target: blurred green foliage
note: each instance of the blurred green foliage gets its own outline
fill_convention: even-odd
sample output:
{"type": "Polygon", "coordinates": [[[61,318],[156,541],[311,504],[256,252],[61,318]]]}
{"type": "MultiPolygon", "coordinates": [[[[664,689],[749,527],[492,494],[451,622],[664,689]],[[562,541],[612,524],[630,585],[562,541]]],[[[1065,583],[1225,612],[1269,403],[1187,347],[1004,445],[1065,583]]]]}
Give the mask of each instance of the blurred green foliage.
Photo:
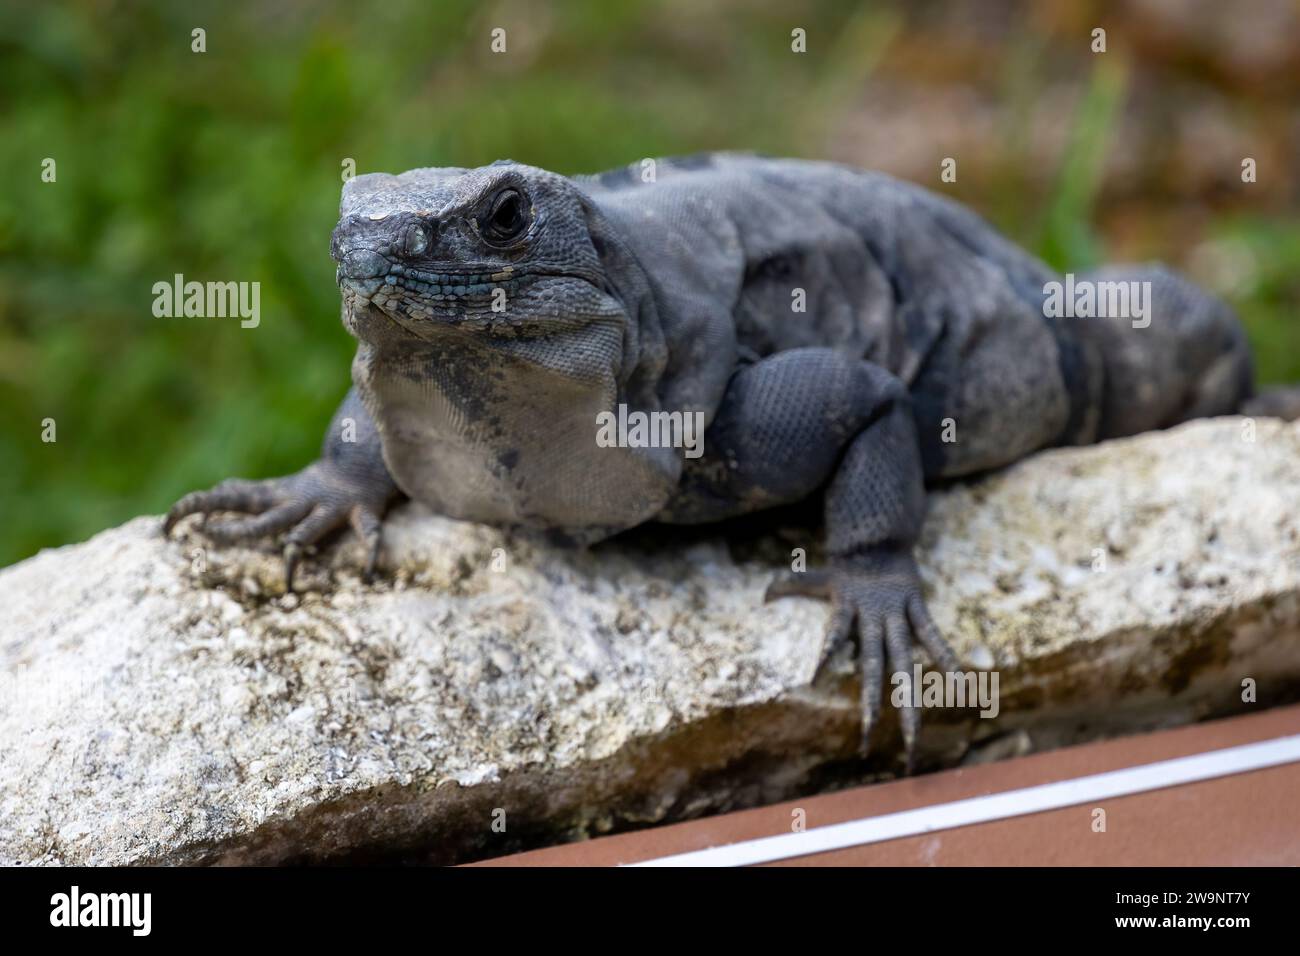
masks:
{"type": "MultiPolygon", "coordinates": [[[[327,419],[346,388],[353,344],[341,327],[329,247],[344,159],[354,158],[358,172],[486,163],[504,156],[565,172],[594,171],[649,156],[722,148],[822,157],[829,130],[859,97],[903,19],[894,6],[809,2],[793,6],[822,56],[790,54],[790,7],[587,1],[553,5],[395,0],[379,4],[92,2],[0,6],[0,410],[0,565],[167,505],[182,493],[232,475],[259,477],[294,471],[313,457],[327,419]],[[245,330],[236,319],[158,319],[151,314],[152,285],[179,273],[191,280],[260,281],[261,326],[245,330]],[[510,55],[489,52],[490,29],[506,26],[510,55]],[[44,157],[57,161],[57,183],[39,181],[44,157]],[[206,53],[190,51],[194,27],[206,29],[206,53]],[[46,417],[57,422],[57,442],[39,440],[46,417]]],[[[1040,216],[962,196],[1056,264],[1102,255],[1090,222],[1098,162],[1124,80],[1121,71],[1097,74],[1079,111],[1075,146],[1040,216]]],[[[1294,302],[1300,235],[1294,227],[1225,220],[1221,227],[1266,261],[1241,307],[1259,340],[1285,359],[1264,361],[1266,375],[1300,379],[1295,323],[1278,323],[1276,313],[1294,302]]]]}

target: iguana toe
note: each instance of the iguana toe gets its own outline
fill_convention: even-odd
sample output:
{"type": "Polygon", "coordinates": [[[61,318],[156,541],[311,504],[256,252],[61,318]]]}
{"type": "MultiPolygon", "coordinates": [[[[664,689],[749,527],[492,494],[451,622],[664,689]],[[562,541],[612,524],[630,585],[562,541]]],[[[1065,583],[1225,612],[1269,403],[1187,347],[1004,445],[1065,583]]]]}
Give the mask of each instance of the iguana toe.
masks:
{"type": "Polygon", "coordinates": [[[210,489],[188,493],[178,500],[169,510],[164,519],[162,530],[164,535],[169,535],[176,524],[183,518],[196,513],[205,515],[215,511],[231,511],[258,514],[272,507],[276,500],[274,490],[268,483],[243,479],[228,479],[210,489]]]}
{"type": "Polygon", "coordinates": [[[290,527],[305,514],[309,506],[301,502],[289,502],[274,507],[256,516],[205,523],[203,529],[205,535],[218,543],[227,544],[276,534],[290,527]]]}

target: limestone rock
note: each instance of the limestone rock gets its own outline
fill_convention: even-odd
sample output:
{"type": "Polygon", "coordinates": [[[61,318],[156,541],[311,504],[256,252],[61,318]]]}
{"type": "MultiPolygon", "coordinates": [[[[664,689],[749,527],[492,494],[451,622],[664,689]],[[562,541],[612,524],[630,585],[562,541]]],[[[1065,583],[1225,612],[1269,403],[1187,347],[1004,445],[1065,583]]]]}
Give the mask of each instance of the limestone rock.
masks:
{"type": "MultiPolygon", "coordinates": [[[[775,800],[896,769],[896,728],[885,721],[873,763],[855,759],[857,682],[847,658],[812,687],[827,608],[803,598],[762,604],[763,589],[794,546],[812,546],[809,529],[779,530],[750,548],[723,537],[654,530],[577,554],[405,506],[389,517],[382,579],[362,584],[358,548],[348,540],[303,567],[297,595],[285,595],[274,549],[212,548],[192,523],[170,542],[148,516],[0,572],[0,863],[238,863],[336,859],[456,861],[632,825],[775,800]]],[[[927,766],[953,764],[1289,701],[1300,694],[1300,425],[1222,418],[1090,448],[1049,451],[980,482],[937,492],[920,552],[934,616],[963,659],[999,675],[998,716],[951,708],[925,711],[922,748],[927,766]],[[1255,703],[1243,702],[1243,681],[1253,682],[1255,703]]]]}

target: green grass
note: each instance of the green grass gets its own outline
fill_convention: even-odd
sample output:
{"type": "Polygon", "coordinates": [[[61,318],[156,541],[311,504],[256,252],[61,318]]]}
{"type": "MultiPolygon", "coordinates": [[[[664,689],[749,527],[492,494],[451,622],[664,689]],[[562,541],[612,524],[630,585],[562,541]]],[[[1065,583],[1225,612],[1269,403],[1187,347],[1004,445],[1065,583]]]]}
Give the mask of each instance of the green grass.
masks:
{"type": "Polygon", "coordinates": [[[1101,241],[1093,225],[1093,216],[1101,184],[1102,170],[1118,112],[1123,103],[1129,70],[1120,55],[1096,58],[1090,80],[1075,117],[1068,146],[1035,244],[1039,255],[1058,271],[1092,269],[1104,261],[1101,241]]]}

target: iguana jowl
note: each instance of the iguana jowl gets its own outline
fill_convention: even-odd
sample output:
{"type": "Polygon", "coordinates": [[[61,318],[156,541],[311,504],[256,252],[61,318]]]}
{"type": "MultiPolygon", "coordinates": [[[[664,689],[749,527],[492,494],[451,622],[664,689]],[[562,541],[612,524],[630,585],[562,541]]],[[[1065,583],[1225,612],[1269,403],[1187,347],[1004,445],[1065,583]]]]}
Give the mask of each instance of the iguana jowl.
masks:
{"type": "MultiPolygon", "coordinates": [[[[346,184],[332,241],[345,325],[359,341],[350,390],[326,435],[320,459],[295,475],[267,481],[232,480],[180,499],[166,518],[166,529],[187,514],[225,510],[252,515],[208,524],[206,533],[221,542],[283,532],[289,582],[300,550],[347,521],[368,542],[373,568],[384,510],[402,494],[455,518],[542,529],[586,543],[648,521],[706,523],[821,494],[830,566],[776,583],[772,592],[824,594],[833,606],[824,654],[856,637],[861,674],[864,742],[879,712],[885,668],[911,674],[914,639],[946,670],[960,667],[927,612],[912,550],[924,517],[927,482],[990,470],[1049,446],[1087,443],[1241,409],[1251,394],[1251,360],[1243,333],[1228,308],[1161,268],[1106,271],[1087,279],[1150,282],[1151,324],[1135,329],[1128,317],[1064,319],[1046,317],[1044,286],[1058,277],[960,205],[887,177],[833,164],[723,154],[658,162],[654,182],[643,182],[639,167],[575,179],[508,161],[477,169],[438,168],[359,176],[346,184]],[[687,459],[679,448],[598,446],[596,415],[622,404],[639,411],[701,412],[707,425],[701,458],[687,459]],[[355,441],[343,441],[342,422],[355,422],[355,441]]],[[[910,755],[920,717],[910,706],[900,714],[910,755]]]]}

